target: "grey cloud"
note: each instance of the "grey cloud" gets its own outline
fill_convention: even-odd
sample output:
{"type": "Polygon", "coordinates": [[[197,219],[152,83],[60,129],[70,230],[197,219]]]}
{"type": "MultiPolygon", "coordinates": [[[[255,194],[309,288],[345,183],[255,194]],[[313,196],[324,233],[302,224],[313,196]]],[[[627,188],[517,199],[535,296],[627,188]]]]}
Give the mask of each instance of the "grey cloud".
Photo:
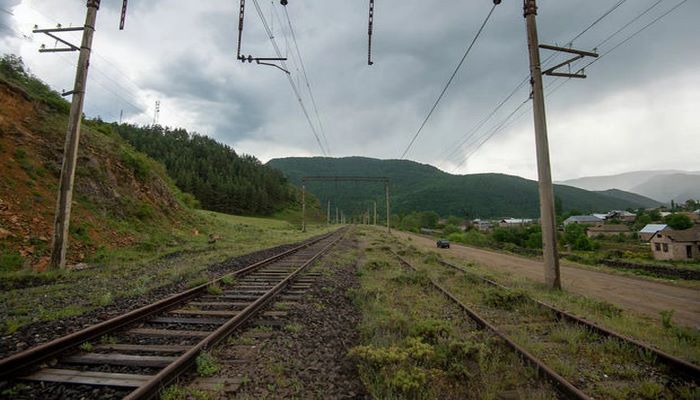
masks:
{"type": "MultiPolygon", "coordinates": [[[[391,159],[400,155],[452,71],[492,3],[449,0],[431,4],[417,0],[378,2],[375,17],[374,66],[367,67],[366,2],[290,1],[288,8],[334,155],[367,155],[391,159]]],[[[134,63],[132,79],[141,86],[137,94],[161,98],[174,112],[172,124],[184,123],[230,144],[245,143],[248,151],[268,154],[271,141],[283,148],[319,153],[315,141],[283,73],[274,68],[240,63],[235,60],[238,15],[237,2],[218,0],[198,4],[163,0],[131,3],[125,32],[116,32],[116,19],[120,2],[104,2],[102,22],[107,27],[99,32],[99,49],[127,69],[134,63]]],[[[565,120],[575,117],[593,125],[598,115],[579,115],[582,111],[612,115],[619,110],[598,110],[594,107],[622,93],[638,94],[660,77],[698,76],[700,53],[692,51],[700,30],[695,21],[700,13],[700,2],[688,2],[682,8],[588,69],[588,80],[569,82],[546,100],[552,133],[555,169],[563,174],[578,174],[582,164],[614,172],[642,164],[631,157],[611,163],[609,154],[595,158],[608,133],[587,132],[585,126],[566,126],[565,120]],[[582,143],[577,168],[563,163],[558,154],[568,155],[565,141],[589,136],[590,144],[582,143]]],[[[529,74],[522,1],[506,1],[497,7],[492,19],[409,156],[423,162],[437,163],[450,144],[458,140],[529,74]]],[[[470,171],[484,168],[532,176],[534,149],[530,148],[531,116],[527,114],[484,146],[469,163],[470,171]]],[[[538,20],[541,42],[565,44],[617,1],[541,0],[538,20]]],[[[574,47],[590,49],[656,0],[643,0],[627,2],[575,42],[574,47]]],[[[274,54],[251,2],[248,2],[243,52],[267,57],[274,54]]],[[[619,115],[619,136],[635,144],[635,136],[651,137],[656,132],[642,131],[633,120],[641,115],[619,115]]],[[[281,21],[274,18],[274,33],[285,54],[294,52],[281,8],[276,5],[281,21]]],[[[698,160],[685,154],[659,153],[655,159],[699,169],[698,160]]],[[[603,52],[660,13],[678,2],[664,2],[650,15],[599,50],[603,52]]],[[[529,88],[524,86],[487,126],[492,126],[528,97],[529,88]]],[[[698,131],[697,122],[668,121],[668,131],[698,131]]],[[[110,94],[106,92],[88,108],[92,112],[108,111],[110,94]]],[[[309,111],[315,120],[303,83],[299,82],[309,111]]],[[[261,1],[266,16],[270,21],[270,2],[261,1]]],[[[644,146],[660,147],[658,140],[647,139],[644,146]]],[[[628,152],[640,154],[644,147],[632,147],[628,152]]],[[[74,0],[70,5],[80,11],[81,2],[74,0]]],[[[672,109],[682,115],[682,104],[672,109]]],[[[296,82],[298,72],[291,69],[296,82]]],[[[141,105],[147,100],[133,99],[141,105]]]]}

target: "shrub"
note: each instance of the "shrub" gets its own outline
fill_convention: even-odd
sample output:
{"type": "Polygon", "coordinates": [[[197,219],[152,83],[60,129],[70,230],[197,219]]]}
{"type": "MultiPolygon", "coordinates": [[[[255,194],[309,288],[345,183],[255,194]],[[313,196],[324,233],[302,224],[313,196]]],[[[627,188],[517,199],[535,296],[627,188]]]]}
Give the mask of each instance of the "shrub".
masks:
{"type": "Polygon", "coordinates": [[[122,149],[121,156],[122,161],[125,165],[133,170],[134,174],[138,179],[143,180],[149,175],[150,169],[147,161],[145,157],[131,150],[122,149]]]}
{"type": "Polygon", "coordinates": [[[678,230],[683,230],[691,228],[693,224],[692,220],[686,215],[682,214],[672,214],[665,217],[664,221],[667,225],[673,229],[678,230]]]}
{"type": "Polygon", "coordinates": [[[513,310],[516,306],[525,302],[530,298],[524,292],[498,289],[489,289],[484,292],[483,299],[486,304],[493,307],[506,310],[513,310]]]}
{"type": "Polygon", "coordinates": [[[4,272],[8,272],[18,270],[23,266],[24,262],[24,258],[16,251],[12,252],[7,252],[3,251],[0,255],[0,271],[4,272]]]}
{"type": "Polygon", "coordinates": [[[206,352],[202,352],[197,356],[196,361],[197,373],[202,377],[208,377],[212,376],[217,373],[220,369],[219,365],[212,355],[206,352]]]}

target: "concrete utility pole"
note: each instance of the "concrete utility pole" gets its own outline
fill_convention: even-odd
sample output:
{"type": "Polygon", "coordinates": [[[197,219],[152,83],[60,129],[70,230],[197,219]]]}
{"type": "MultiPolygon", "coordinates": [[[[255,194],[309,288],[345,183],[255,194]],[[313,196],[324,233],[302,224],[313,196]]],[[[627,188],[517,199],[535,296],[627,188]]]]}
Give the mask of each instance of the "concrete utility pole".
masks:
{"type": "Polygon", "coordinates": [[[331,223],[331,204],[329,199],[327,207],[327,224],[330,225],[331,223]]]}
{"type": "Polygon", "coordinates": [[[536,0],[524,0],[524,16],[526,20],[530,65],[537,157],[541,220],[543,243],[543,254],[545,270],[545,281],[548,286],[554,289],[561,289],[559,261],[557,247],[557,238],[554,199],[547,132],[543,86],[542,71],[540,61],[539,43],[536,22],[537,9],[536,0]]]}
{"type": "Polygon", "coordinates": [[[378,202],[374,201],[374,214],[373,225],[376,226],[377,222],[377,203],[378,202]]]}
{"type": "Polygon", "coordinates": [[[306,211],[305,192],[305,185],[302,185],[302,232],[306,232],[306,211]]]}
{"type": "Polygon", "coordinates": [[[51,254],[50,268],[65,268],[69,236],[69,228],[76,167],[77,163],[81,121],[84,102],[89,64],[97,14],[100,4],[100,0],[87,0],[87,13],[85,22],[77,67],[72,99],[60,178],[51,254]]]}
{"type": "Polygon", "coordinates": [[[390,201],[389,186],[389,182],[385,182],[386,198],[386,214],[387,222],[386,220],[388,234],[389,233],[391,233],[390,218],[390,201]]]}
{"type": "Polygon", "coordinates": [[[335,219],[335,223],[338,224],[340,222],[339,217],[339,210],[337,206],[336,205],[335,219]]]}

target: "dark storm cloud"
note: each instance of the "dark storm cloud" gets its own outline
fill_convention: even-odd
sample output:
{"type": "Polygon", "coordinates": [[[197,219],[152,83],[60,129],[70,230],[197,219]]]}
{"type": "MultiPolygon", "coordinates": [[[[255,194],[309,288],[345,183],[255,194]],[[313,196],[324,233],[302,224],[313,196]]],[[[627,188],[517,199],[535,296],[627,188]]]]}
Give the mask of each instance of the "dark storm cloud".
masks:
{"type": "MultiPolygon", "coordinates": [[[[492,5],[490,1],[447,0],[430,3],[418,0],[376,2],[372,67],[367,66],[367,3],[361,2],[291,0],[288,7],[333,155],[365,155],[391,159],[400,156],[492,5]]],[[[161,122],[197,130],[261,157],[319,154],[315,140],[284,74],[275,68],[235,61],[238,14],[238,2],[215,0],[204,2],[163,0],[131,3],[125,32],[116,31],[120,2],[103,2],[96,48],[128,74],[139,86],[128,94],[108,81],[100,82],[140,106],[161,98],[163,106],[161,122]]],[[[594,168],[586,174],[625,169],[664,167],[651,165],[646,160],[654,159],[677,163],[676,168],[700,168],[689,152],[667,153],[658,136],[661,129],[666,141],[700,145],[689,133],[698,131],[698,124],[687,110],[699,105],[700,53],[692,51],[700,30],[696,22],[700,9],[700,2],[692,1],[586,70],[589,79],[569,82],[547,98],[547,105],[555,178],[575,176],[585,168],[594,168]],[[644,148],[655,148],[654,157],[621,157],[613,151],[614,146],[624,146],[630,154],[644,154],[644,148]]],[[[445,152],[487,114],[529,74],[522,1],[504,1],[497,9],[459,74],[408,156],[423,162],[440,163],[445,152]]],[[[488,141],[459,171],[491,170],[534,176],[531,114],[527,114],[488,141]]],[[[538,19],[541,43],[564,45],[618,1],[540,0],[538,19]]],[[[588,51],[656,0],[629,0],[572,44],[588,51]]],[[[275,55],[251,1],[247,3],[243,53],[269,57],[275,55]]],[[[263,11],[284,54],[290,57],[294,51],[282,7],[261,0],[263,11]]],[[[60,10],[50,3],[31,2],[32,6],[56,13],[62,19],[80,20],[84,7],[82,0],[71,0],[60,10]]],[[[680,0],[664,0],[652,13],[599,49],[601,54],[680,0]]],[[[494,126],[530,95],[526,84],[485,127],[494,126]]],[[[313,120],[315,116],[299,70],[291,60],[287,63],[313,120]]],[[[88,110],[99,114],[114,96],[106,89],[88,110]]],[[[152,110],[129,115],[134,121],[148,123],[152,117],[152,110]]],[[[445,166],[454,167],[464,159],[463,151],[445,166]]],[[[560,83],[548,77],[547,85],[560,83]]],[[[99,73],[90,75],[99,84],[99,73]]]]}

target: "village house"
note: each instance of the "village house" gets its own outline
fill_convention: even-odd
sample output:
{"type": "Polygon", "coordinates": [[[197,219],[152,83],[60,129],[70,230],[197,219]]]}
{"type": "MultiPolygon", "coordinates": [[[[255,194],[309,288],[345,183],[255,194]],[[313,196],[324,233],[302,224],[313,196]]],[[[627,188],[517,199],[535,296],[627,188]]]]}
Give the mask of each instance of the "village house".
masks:
{"type": "Polygon", "coordinates": [[[700,225],[694,225],[692,228],[684,230],[675,230],[667,228],[656,233],[652,237],[650,241],[652,251],[655,259],[660,260],[700,260],[700,225]]]}
{"type": "Polygon", "coordinates": [[[592,215],[580,215],[576,216],[572,216],[563,221],[564,226],[571,224],[596,225],[601,225],[603,222],[603,220],[599,218],[592,215]]]}
{"type": "Polygon", "coordinates": [[[610,224],[606,225],[602,225],[589,227],[587,230],[587,236],[590,238],[601,236],[616,236],[620,234],[626,235],[630,233],[630,229],[626,225],[620,224],[610,224]]]}
{"type": "Polygon", "coordinates": [[[492,224],[490,221],[478,219],[476,219],[472,221],[472,226],[473,226],[478,230],[482,232],[487,232],[491,230],[492,228],[492,224]]]}
{"type": "Polygon", "coordinates": [[[631,223],[635,222],[637,216],[633,213],[626,211],[614,210],[607,214],[608,215],[607,219],[616,219],[620,221],[625,222],[631,223]]]}
{"type": "Polygon", "coordinates": [[[643,241],[648,241],[658,232],[668,227],[666,224],[648,224],[642,228],[639,232],[639,238],[643,241]]]}
{"type": "Polygon", "coordinates": [[[526,225],[532,224],[534,220],[530,219],[522,219],[508,218],[504,218],[506,219],[502,219],[498,222],[499,227],[506,228],[510,228],[523,227],[526,225]]]}

